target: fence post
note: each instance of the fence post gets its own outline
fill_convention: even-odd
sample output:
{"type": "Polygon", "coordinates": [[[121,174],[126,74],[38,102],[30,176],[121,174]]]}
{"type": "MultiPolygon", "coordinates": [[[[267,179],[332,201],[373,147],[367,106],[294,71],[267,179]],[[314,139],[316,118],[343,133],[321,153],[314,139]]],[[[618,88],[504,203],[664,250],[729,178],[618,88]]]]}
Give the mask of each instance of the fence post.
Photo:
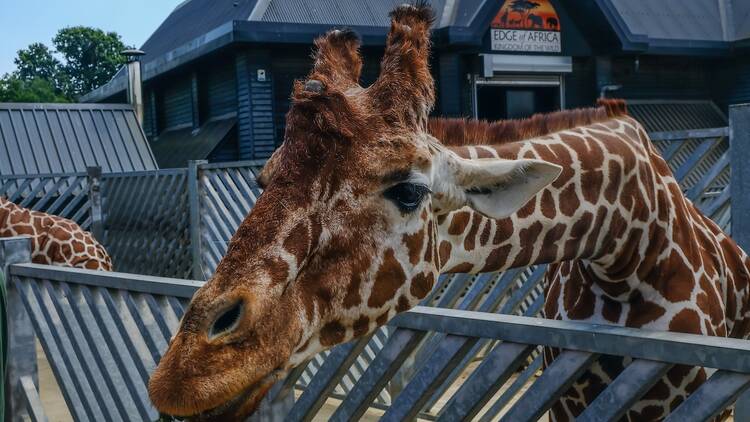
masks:
{"type": "Polygon", "coordinates": [[[200,171],[199,166],[208,162],[205,160],[192,160],[188,162],[188,172],[187,176],[189,211],[189,223],[190,241],[192,257],[192,278],[198,280],[204,280],[205,278],[202,267],[201,223],[200,214],[200,171]]]}
{"type": "Polygon", "coordinates": [[[87,167],[88,183],[88,190],[89,200],[91,207],[91,216],[92,222],[91,227],[91,231],[95,239],[101,242],[105,241],[104,240],[103,216],[101,198],[101,181],[102,169],[99,166],[87,167]]]}
{"type": "Polygon", "coordinates": [[[13,264],[31,262],[31,238],[27,237],[0,238],[0,269],[4,275],[6,291],[6,305],[8,330],[7,347],[8,358],[5,376],[5,421],[24,421],[27,415],[24,394],[20,381],[23,376],[32,381],[37,390],[39,385],[37,367],[35,334],[30,318],[24,308],[22,300],[9,275],[9,266],[13,264]]]}
{"type": "MultiPolygon", "coordinates": [[[[730,192],[731,196],[731,221],[732,237],[746,252],[750,252],[750,169],[747,165],[750,161],[750,104],[737,104],[729,107],[729,131],[731,166],[730,192]]],[[[734,420],[739,421],[750,420],[750,389],[738,397],[736,404],[734,420]]]]}

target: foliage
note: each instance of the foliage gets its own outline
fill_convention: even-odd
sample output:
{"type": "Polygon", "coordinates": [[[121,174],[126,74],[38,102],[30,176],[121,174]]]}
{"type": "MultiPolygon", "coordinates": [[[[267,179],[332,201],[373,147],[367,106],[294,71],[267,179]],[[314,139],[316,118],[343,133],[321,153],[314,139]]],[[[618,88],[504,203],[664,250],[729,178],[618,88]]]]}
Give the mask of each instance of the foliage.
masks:
{"type": "Polygon", "coordinates": [[[0,79],[0,101],[11,102],[68,102],[108,82],[125,61],[120,52],[127,48],[117,33],[104,31],[94,28],[79,26],[60,29],[52,41],[54,51],[42,43],[33,43],[25,49],[19,50],[15,59],[16,70],[0,79]]]}
{"type": "Polygon", "coordinates": [[[14,62],[17,67],[16,76],[23,81],[31,81],[35,79],[44,79],[50,81],[56,81],[59,75],[61,68],[61,63],[53,56],[53,52],[45,45],[41,43],[32,43],[29,47],[18,51],[14,62]]]}
{"type": "Polygon", "coordinates": [[[52,84],[49,80],[41,78],[35,78],[24,80],[15,75],[5,75],[0,81],[0,102],[69,102],[68,98],[61,94],[52,84]]]}
{"type": "Polygon", "coordinates": [[[127,48],[117,33],[113,32],[106,33],[102,30],[88,27],[79,26],[61,29],[53,39],[53,43],[57,51],[62,57],[65,63],[62,68],[68,79],[66,94],[72,97],[76,97],[86,93],[108,82],[125,60],[121,52],[127,48]]]}

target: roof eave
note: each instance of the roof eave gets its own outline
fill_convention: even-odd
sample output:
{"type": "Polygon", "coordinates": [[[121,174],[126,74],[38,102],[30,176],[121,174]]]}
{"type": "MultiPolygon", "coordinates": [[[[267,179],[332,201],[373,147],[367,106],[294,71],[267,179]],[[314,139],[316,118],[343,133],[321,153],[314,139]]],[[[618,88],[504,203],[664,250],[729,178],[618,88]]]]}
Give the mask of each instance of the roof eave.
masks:
{"type": "MultiPolygon", "coordinates": [[[[228,22],[182,46],[144,64],[142,69],[144,82],[163,73],[181,66],[209,53],[229,45],[235,41],[235,22],[228,22]]],[[[98,102],[123,92],[127,89],[127,82],[125,77],[120,77],[110,81],[104,85],[82,96],[79,102],[98,102]]]]}

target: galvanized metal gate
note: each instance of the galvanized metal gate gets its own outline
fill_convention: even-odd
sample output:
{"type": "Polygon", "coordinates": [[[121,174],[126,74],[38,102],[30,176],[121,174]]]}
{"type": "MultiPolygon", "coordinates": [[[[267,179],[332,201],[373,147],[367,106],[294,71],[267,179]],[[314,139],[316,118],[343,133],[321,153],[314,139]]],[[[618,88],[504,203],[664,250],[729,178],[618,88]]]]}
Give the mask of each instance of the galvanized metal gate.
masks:
{"type": "MultiPolygon", "coordinates": [[[[549,320],[493,313],[426,307],[418,307],[396,317],[388,326],[393,333],[345,397],[331,402],[333,388],[362,351],[369,339],[358,340],[335,348],[311,382],[293,404],[289,389],[298,370],[271,392],[270,398],[287,405],[274,408],[276,420],[310,420],[328,403],[328,420],[352,421],[367,413],[388,421],[409,420],[419,416],[446,421],[473,420],[534,421],[541,417],[576,378],[602,354],[631,357],[633,362],[580,416],[583,421],[614,421],[621,417],[640,396],[675,364],[716,368],[716,372],[671,415],[669,421],[705,421],[733,404],[750,385],[750,341],[549,320]],[[404,383],[402,390],[390,404],[375,410],[370,406],[410,356],[418,352],[420,345],[433,342],[435,347],[429,361],[404,383]],[[423,411],[461,360],[462,353],[481,344],[488,345],[484,360],[463,373],[463,380],[445,393],[430,414],[423,411]],[[542,346],[559,348],[561,353],[551,366],[541,369],[538,350],[542,346]]],[[[154,420],[158,415],[149,402],[146,389],[148,377],[177,327],[179,319],[200,282],[46,266],[15,261],[4,270],[19,302],[30,318],[31,329],[14,320],[13,334],[17,335],[27,328],[37,334],[76,421],[154,420]]],[[[34,373],[23,373],[24,366],[34,354],[34,343],[11,342],[11,365],[16,375],[33,379],[34,373]]],[[[29,247],[28,242],[1,239],[2,256],[17,255],[19,246],[29,247]]],[[[12,402],[18,412],[26,406],[23,401],[12,402]]]]}

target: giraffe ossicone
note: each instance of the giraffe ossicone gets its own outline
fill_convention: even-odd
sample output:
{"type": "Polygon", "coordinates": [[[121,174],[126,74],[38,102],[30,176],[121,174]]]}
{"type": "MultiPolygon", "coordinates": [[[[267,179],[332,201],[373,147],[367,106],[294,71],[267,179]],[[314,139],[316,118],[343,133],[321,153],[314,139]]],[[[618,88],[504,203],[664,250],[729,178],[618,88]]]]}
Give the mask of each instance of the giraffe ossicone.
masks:
{"type": "MultiPolygon", "coordinates": [[[[747,255],[686,199],[668,167],[637,122],[626,115],[624,102],[606,101],[598,108],[559,112],[526,120],[493,123],[459,120],[428,120],[434,101],[434,88],[428,65],[431,11],[425,6],[401,6],[393,12],[379,79],[366,89],[358,84],[362,65],[358,40],[351,31],[333,31],[315,41],[314,67],[306,82],[296,82],[283,145],[273,154],[258,179],[265,191],[238,229],[212,279],[197,292],[149,383],[149,397],[160,412],[200,420],[237,420],[251,413],[276,379],[322,350],[367,334],[429,294],[439,273],[496,271],[550,262],[545,317],[746,338],[749,327],[747,255]]],[[[701,369],[674,367],[626,416],[633,420],[658,420],[702,381],[701,369]]],[[[624,364],[620,361],[597,363],[552,410],[558,421],[576,416],[624,364]]]]}

